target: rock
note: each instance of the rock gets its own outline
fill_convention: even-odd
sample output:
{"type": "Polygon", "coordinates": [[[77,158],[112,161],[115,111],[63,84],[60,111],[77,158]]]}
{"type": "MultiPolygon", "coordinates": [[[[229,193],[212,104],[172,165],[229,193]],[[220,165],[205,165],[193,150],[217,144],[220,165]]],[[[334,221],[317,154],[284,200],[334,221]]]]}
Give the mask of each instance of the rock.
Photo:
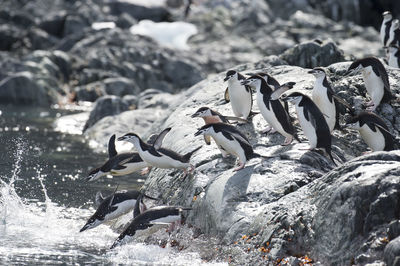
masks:
{"type": "Polygon", "coordinates": [[[52,36],[51,36],[46,32],[38,28],[33,28],[28,31],[27,37],[28,37],[30,42],[29,46],[31,46],[29,48],[33,50],[42,50],[49,49],[54,46],[57,42],[57,39],[52,36]]]}
{"type": "Polygon", "coordinates": [[[57,11],[59,12],[49,14],[41,20],[38,26],[49,34],[58,37],[62,37],[64,32],[64,26],[67,15],[68,14],[64,11],[57,11]]]}
{"type": "Polygon", "coordinates": [[[389,243],[386,247],[384,253],[384,260],[387,265],[399,266],[400,264],[400,237],[398,237],[393,240],[389,242],[389,243]]]}
{"type": "Polygon", "coordinates": [[[342,51],[331,41],[320,44],[314,41],[302,43],[284,52],[280,57],[291,65],[300,66],[306,68],[312,68],[320,66],[327,66],[337,62],[340,62],[344,60],[344,56],[342,51]]]}
{"type": "Polygon", "coordinates": [[[85,101],[94,102],[99,98],[105,95],[106,95],[106,93],[103,85],[99,82],[95,82],[80,86],[74,88],[73,90],[75,94],[75,101],[85,101]]]}
{"type": "Polygon", "coordinates": [[[117,16],[123,13],[126,13],[138,20],[142,20],[147,19],[152,20],[156,22],[167,21],[170,19],[170,15],[168,11],[165,7],[159,5],[149,6],[140,5],[133,3],[127,1],[117,0],[115,1],[110,1],[107,3],[110,9],[110,13],[117,16]]]}
{"type": "Polygon", "coordinates": [[[65,20],[63,31],[63,36],[66,36],[71,34],[75,34],[80,32],[84,30],[85,27],[89,27],[91,25],[81,17],[77,16],[67,16],[65,20]]]}
{"type": "Polygon", "coordinates": [[[389,225],[388,232],[388,236],[389,240],[392,240],[400,236],[400,221],[398,220],[394,221],[392,221],[389,225]]]}
{"type": "Polygon", "coordinates": [[[47,90],[37,82],[34,79],[32,75],[28,72],[21,72],[8,77],[0,81],[0,102],[4,104],[9,104],[11,103],[16,104],[49,106],[53,103],[57,103],[58,95],[53,91],[47,90]]]}
{"type": "Polygon", "coordinates": [[[110,95],[113,95],[121,97],[127,95],[131,94],[135,95],[139,94],[140,88],[136,85],[134,81],[124,78],[120,77],[118,78],[110,78],[103,80],[103,81],[105,88],[106,93],[110,95]]]}
{"type": "Polygon", "coordinates": [[[139,102],[138,96],[132,95],[125,95],[124,97],[123,95],[123,100],[128,104],[129,108],[130,109],[132,110],[137,109],[138,105],[138,100],[139,102]]]}
{"type": "Polygon", "coordinates": [[[96,100],[94,107],[90,114],[89,118],[84,127],[83,131],[95,124],[97,121],[104,117],[108,116],[112,116],[128,110],[128,104],[122,100],[122,98],[115,96],[108,95],[106,96],[100,97],[100,98],[96,100]]]}
{"type": "Polygon", "coordinates": [[[118,16],[116,23],[117,26],[123,29],[128,29],[133,25],[137,23],[137,20],[136,20],[132,17],[129,15],[125,13],[122,13],[122,14],[118,16]]]}
{"type": "Polygon", "coordinates": [[[164,93],[161,91],[153,89],[149,89],[144,91],[138,96],[138,109],[157,108],[166,109],[175,104],[176,102],[177,101],[181,99],[181,95],[173,95],[168,93],[164,93]]]}
{"type": "Polygon", "coordinates": [[[5,24],[1,24],[3,25],[0,25],[0,50],[11,50],[16,47],[21,46],[21,35],[23,35],[19,30],[19,29],[14,26],[5,24]]]}

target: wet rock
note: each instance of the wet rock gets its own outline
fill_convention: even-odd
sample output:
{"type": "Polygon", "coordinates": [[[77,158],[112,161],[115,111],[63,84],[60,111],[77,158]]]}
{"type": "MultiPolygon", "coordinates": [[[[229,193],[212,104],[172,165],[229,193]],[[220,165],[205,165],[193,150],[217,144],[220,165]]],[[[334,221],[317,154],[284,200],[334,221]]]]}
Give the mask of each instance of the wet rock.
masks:
{"type": "Polygon", "coordinates": [[[344,56],[342,51],[331,41],[326,42],[321,44],[316,41],[310,41],[295,46],[284,52],[280,57],[291,65],[300,66],[306,68],[313,68],[319,66],[327,66],[337,62],[340,62],[344,60],[344,56]]]}
{"type": "Polygon", "coordinates": [[[100,98],[96,100],[94,107],[90,114],[89,118],[84,127],[84,131],[88,128],[95,124],[97,121],[106,116],[112,116],[128,110],[128,104],[122,100],[122,98],[116,96],[108,95],[106,96],[100,97],[100,98]]]}

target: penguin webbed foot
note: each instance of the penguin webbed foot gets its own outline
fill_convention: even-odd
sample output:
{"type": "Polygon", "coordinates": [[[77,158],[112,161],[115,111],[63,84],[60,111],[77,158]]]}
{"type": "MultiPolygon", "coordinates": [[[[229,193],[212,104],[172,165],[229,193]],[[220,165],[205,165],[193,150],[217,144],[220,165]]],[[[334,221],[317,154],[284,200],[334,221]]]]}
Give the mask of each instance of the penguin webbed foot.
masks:
{"type": "Polygon", "coordinates": [[[244,168],[245,164],[241,162],[239,162],[239,166],[232,171],[235,171],[233,172],[238,171],[244,168]]]}
{"type": "Polygon", "coordinates": [[[140,173],[141,175],[145,175],[149,173],[152,168],[153,167],[149,166],[147,167],[142,169],[140,173]]]}
{"type": "Polygon", "coordinates": [[[291,144],[293,140],[293,137],[286,137],[284,143],[280,145],[285,146],[286,146],[291,144]]]}

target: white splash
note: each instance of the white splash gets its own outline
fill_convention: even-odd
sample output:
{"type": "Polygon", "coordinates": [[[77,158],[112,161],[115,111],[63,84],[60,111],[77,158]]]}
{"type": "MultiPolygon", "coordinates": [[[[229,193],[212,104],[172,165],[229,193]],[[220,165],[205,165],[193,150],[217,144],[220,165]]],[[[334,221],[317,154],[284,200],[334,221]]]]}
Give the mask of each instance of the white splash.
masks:
{"type": "Polygon", "coordinates": [[[148,20],[141,20],[138,24],[134,25],[130,28],[130,32],[133,34],[143,35],[148,36],[154,39],[162,45],[167,47],[176,49],[185,50],[189,49],[189,46],[187,45],[187,41],[190,36],[197,34],[198,31],[195,25],[193,24],[181,21],[173,22],[155,22],[148,20]]]}

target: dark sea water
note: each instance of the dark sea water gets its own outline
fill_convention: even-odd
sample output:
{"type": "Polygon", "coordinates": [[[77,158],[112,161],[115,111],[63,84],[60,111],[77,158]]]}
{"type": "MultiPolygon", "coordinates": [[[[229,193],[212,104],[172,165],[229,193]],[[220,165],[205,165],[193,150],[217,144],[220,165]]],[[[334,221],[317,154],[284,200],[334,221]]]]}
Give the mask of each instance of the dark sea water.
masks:
{"type": "MultiPolygon", "coordinates": [[[[119,264],[142,265],[194,265],[203,264],[197,253],[178,252],[171,248],[162,248],[156,245],[148,245],[133,241],[110,252],[109,247],[119,234],[108,225],[101,225],[94,229],[79,234],[79,230],[94,211],[93,202],[96,192],[100,190],[106,194],[111,194],[118,183],[118,189],[138,189],[143,181],[142,177],[136,175],[114,178],[107,178],[88,183],[84,179],[91,168],[100,164],[106,159],[106,154],[96,153],[89,147],[81,134],[65,134],[55,130],[53,124],[56,117],[67,113],[66,111],[4,106],[0,106],[0,257],[0,265],[60,265],[64,264],[91,265],[112,265],[119,264]]],[[[125,218],[128,222],[130,217],[125,218]]]]}

